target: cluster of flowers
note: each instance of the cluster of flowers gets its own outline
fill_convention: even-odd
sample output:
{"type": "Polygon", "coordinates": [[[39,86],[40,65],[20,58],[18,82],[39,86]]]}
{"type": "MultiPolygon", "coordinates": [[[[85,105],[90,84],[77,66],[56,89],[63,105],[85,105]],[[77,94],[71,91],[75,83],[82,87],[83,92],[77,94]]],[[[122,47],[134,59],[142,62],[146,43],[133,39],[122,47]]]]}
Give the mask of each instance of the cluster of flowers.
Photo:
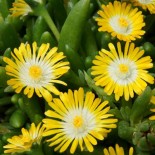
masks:
{"type": "MultiPolygon", "coordinates": [[[[40,123],[37,127],[32,123],[29,130],[22,128],[22,135],[14,136],[8,140],[9,144],[5,145],[5,153],[11,153],[29,151],[34,143],[40,144],[42,137],[52,137],[47,140],[50,144],[51,147],[56,145],[55,150],[56,151],[64,152],[70,145],[70,152],[73,154],[79,145],[82,152],[85,148],[92,153],[94,151],[93,145],[97,145],[97,140],[103,140],[112,129],[117,127],[116,123],[118,121],[113,114],[109,114],[110,107],[107,101],[102,102],[100,98],[96,98],[95,94],[91,92],[86,92],[85,94],[83,87],[73,91],[69,89],[66,93],[61,92],[55,87],[55,83],[64,85],[68,85],[59,78],[70,70],[69,62],[64,60],[65,57],[63,52],[57,52],[57,47],[50,48],[50,44],[42,44],[39,48],[36,42],[33,42],[32,47],[29,43],[23,44],[22,42],[19,48],[15,48],[11,54],[12,58],[3,57],[3,61],[7,64],[5,68],[6,74],[10,76],[10,79],[6,82],[10,86],[18,93],[23,92],[29,99],[35,94],[39,97],[43,97],[51,108],[44,113],[47,117],[42,120],[43,124],[40,123]],[[58,95],[60,98],[54,98],[53,94],[58,95]]],[[[145,26],[143,13],[132,5],[142,7],[142,9],[149,10],[151,14],[155,13],[155,1],[139,0],[132,0],[129,3],[125,2],[115,1],[106,5],[102,5],[102,9],[98,11],[98,15],[95,19],[99,27],[99,31],[109,32],[112,36],[117,38],[121,42],[117,42],[117,46],[111,43],[108,46],[110,50],[102,49],[93,61],[93,65],[91,68],[91,73],[96,86],[101,86],[108,95],[115,94],[115,98],[117,102],[123,95],[127,102],[130,98],[133,98],[135,93],[139,95],[142,93],[148,84],[154,84],[154,77],[146,70],[153,67],[151,56],[143,56],[145,51],[135,46],[135,43],[131,42],[142,37],[146,32],[141,29],[145,26]]],[[[34,12],[30,5],[23,0],[18,0],[13,3],[13,8],[9,9],[12,11],[12,16],[24,16],[34,12]]],[[[115,150],[111,147],[108,149],[104,149],[104,154],[107,155],[124,155],[124,149],[116,144],[115,150]]],[[[133,155],[133,148],[130,148],[129,154],[133,155]]],[[[34,0],[39,3],[43,1],[34,0]]]]}

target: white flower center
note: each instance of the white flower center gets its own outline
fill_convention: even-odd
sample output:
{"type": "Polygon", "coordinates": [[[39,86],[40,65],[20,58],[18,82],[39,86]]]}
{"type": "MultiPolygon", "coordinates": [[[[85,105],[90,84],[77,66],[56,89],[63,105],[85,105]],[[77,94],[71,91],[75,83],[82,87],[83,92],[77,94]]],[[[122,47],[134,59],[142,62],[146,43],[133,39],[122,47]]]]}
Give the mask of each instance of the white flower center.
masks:
{"type": "Polygon", "coordinates": [[[95,118],[94,116],[88,109],[84,108],[83,109],[81,108],[82,109],[77,109],[71,110],[67,113],[64,119],[64,122],[62,122],[62,125],[64,129],[64,131],[69,137],[74,138],[80,138],[84,137],[91,131],[96,127],[96,122],[94,118],[95,118]]]}
{"type": "Polygon", "coordinates": [[[19,69],[19,78],[22,83],[27,86],[32,86],[30,87],[38,88],[44,86],[49,83],[52,77],[52,75],[51,77],[53,71],[49,63],[42,60],[28,59],[30,60],[26,60],[24,64],[23,63],[19,69]]]}
{"type": "Polygon", "coordinates": [[[152,4],[153,2],[153,0],[137,0],[140,2],[138,3],[145,4],[152,4]]]}
{"type": "Polygon", "coordinates": [[[131,23],[126,16],[122,16],[116,15],[117,16],[113,16],[110,20],[109,23],[111,27],[112,27],[114,31],[121,34],[126,35],[130,34],[132,30],[132,24],[131,23]]]}
{"type": "Polygon", "coordinates": [[[136,64],[132,61],[126,58],[127,59],[123,58],[120,58],[122,59],[118,59],[112,62],[109,67],[108,70],[111,78],[116,82],[121,85],[125,85],[130,83],[134,81],[136,79],[137,75],[137,69],[136,64]]]}

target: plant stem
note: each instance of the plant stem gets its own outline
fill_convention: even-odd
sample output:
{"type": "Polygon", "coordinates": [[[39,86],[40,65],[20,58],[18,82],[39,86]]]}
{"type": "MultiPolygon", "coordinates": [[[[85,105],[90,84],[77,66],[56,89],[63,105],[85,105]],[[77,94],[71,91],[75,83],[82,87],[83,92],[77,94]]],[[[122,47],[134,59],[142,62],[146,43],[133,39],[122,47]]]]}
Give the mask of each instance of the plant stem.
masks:
{"type": "Polygon", "coordinates": [[[51,30],[53,33],[57,41],[59,40],[59,36],[60,36],[59,32],[53,21],[45,7],[42,5],[41,6],[36,9],[38,10],[35,10],[37,14],[43,17],[51,30]]]}

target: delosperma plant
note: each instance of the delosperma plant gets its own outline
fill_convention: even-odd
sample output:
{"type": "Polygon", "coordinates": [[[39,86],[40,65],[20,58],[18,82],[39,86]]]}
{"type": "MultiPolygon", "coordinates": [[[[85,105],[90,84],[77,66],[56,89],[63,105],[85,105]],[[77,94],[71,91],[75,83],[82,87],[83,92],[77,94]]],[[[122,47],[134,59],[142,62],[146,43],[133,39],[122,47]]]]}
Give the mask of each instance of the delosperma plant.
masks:
{"type": "Polygon", "coordinates": [[[69,154],[80,155],[155,155],[155,150],[155,75],[155,1],[153,0],[44,0],[0,0],[0,155],[71,155],[69,154]]]}

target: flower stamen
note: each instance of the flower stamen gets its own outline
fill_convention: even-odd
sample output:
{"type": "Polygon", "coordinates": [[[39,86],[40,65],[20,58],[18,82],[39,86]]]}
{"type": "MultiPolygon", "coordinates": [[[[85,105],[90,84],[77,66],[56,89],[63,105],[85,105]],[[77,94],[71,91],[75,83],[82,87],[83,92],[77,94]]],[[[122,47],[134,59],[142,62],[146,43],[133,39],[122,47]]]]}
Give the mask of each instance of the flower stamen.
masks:
{"type": "Polygon", "coordinates": [[[41,77],[42,73],[42,69],[38,66],[34,65],[35,66],[31,66],[29,69],[29,74],[32,78],[37,80],[41,77]]]}
{"type": "Polygon", "coordinates": [[[129,24],[127,20],[121,17],[119,19],[119,25],[122,27],[126,27],[127,28],[129,24]]]}
{"type": "Polygon", "coordinates": [[[75,117],[73,121],[74,127],[78,128],[82,126],[83,124],[83,118],[80,116],[75,116],[75,117]]]}
{"type": "Polygon", "coordinates": [[[124,64],[120,64],[119,67],[120,72],[125,73],[127,73],[129,71],[129,67],[128,66],[124,64]]]}

